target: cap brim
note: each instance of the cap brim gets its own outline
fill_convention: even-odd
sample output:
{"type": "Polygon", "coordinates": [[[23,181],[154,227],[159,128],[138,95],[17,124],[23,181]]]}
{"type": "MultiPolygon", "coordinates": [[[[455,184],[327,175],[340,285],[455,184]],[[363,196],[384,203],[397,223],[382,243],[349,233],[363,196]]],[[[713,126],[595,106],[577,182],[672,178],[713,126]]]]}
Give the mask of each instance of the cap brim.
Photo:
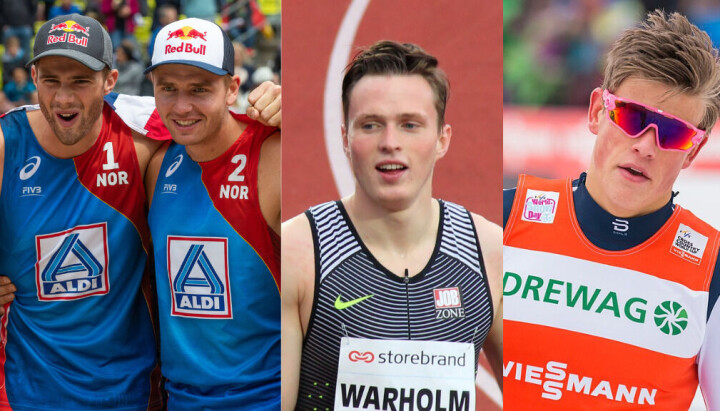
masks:
{"type": "Polygon", "coordinates": [[[179,64],[193,66],[203,69],[217,75],[222,75],[229,74],[228,71],[206,63],[186,60],[168,60],[152,65],[144,70],[144,75],[150,72],[159,66],[169,64],[179,64]]]}
{"type": "Polygon", "coordinates": [[[100,71],[107,67],[106,64],[99,60],[84,53],[75,50],[67,49],[55,49],[46,51],[36,56],[27,63],[25,67],[29,67],[41,58],[51,56],[61,56],[76,60],[94,71],[100,71]]]}

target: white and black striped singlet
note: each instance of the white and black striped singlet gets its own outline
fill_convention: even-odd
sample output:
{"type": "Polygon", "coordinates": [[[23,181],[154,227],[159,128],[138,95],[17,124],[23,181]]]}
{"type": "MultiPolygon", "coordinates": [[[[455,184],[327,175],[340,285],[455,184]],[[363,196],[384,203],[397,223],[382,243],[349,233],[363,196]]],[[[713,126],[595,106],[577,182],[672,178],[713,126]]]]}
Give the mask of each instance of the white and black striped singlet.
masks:
{"type": "Polygon", "coordinates": [[[359,237],[340,201],[325,203],[311,208],[306,214],[310,222],[315,248],[316,278],[313,305],[307,333],[303,345],[300,381],[296,410],[333,410],[341,338],[345,336],[372,339],[400,339],[474,343],[476,359],[492,323],[493,309],[485,268],[474,224],[469,212],[459,205],[439,200],[441,215],[435,248],[429,262],[421,272],[412,277],[400,277],[387,270],[373,257],[359,237]],[[435,290],[456,289],[460,293],[461,309],[436,308],[435,290]]]}

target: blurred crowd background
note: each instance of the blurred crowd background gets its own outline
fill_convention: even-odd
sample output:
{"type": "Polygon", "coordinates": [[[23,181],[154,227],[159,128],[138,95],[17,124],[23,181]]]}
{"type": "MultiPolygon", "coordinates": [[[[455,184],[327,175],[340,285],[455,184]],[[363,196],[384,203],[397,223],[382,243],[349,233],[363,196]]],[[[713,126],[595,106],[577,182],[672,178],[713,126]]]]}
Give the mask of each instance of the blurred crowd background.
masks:
{"type": "Polygon", "coordinates": [[[668,12],[677,11],[687,16],[691,21],[710,34],[716,47],[720,46],[720,1],[715,0],[504,0],[503,31],[504,63],[504,99],[505,103],[528,105],[587,105],[591,91],[601,83],[605,52],[622,31],[634,25],[650,11],[659,8],[668,12]]]}
{"type": "Polygon", "coordinates": [[[114,50],[114,67],[120,72],[115,91],[123,94],[153,96],[153,91],[149,78],[141,72],[149,65],[155,37],[163,26],[183,18],[194,17],[216,22],[228,33],[234,44],[235,54],[235,72],[241,76],[243,94],[239,96],[235,108],[243,112],[247,105],[247,95],[256,85],[268,80],[280,84],[281,0],[0,0],[0,54],[3,58],[0,73],[0,113],[24,104],[36,104],[37,98],[36,91],[25,64],[32,58],[33,39],[37,29],[46,21],[58,16],[76,13],[93,17],[104,25],[110,34],[114,50]]]}

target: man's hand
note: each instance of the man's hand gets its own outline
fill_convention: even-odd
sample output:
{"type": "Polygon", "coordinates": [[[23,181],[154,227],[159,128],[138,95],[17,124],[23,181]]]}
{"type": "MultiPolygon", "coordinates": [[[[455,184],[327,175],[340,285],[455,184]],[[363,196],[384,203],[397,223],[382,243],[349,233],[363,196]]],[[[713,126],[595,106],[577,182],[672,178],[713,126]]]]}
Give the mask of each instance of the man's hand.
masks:
{"type": "Polygon", "coordinates": [[[250,93],[248,97],[249,106],[246,112],[249,117],[260,122],[265,125],[281,128],[281,86],[275,84],[267,80],[261,84],[250,93]]]}
{"type": "Polygon", "coordinates": [[[10,279],[5,276],[0,276],[0,315],[5,315],[4,305],[14,300],[14,293],[16,289],[15,285],[11,283],[10,279]]]}

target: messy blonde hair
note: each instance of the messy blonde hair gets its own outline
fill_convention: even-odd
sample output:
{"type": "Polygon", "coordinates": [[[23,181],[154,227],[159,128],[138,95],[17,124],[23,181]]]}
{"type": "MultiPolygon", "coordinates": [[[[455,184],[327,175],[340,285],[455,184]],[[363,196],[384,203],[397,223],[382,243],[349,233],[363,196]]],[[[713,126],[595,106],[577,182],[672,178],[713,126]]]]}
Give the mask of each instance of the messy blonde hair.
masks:
{"type": "Polygon", "coordinates": [[[646,20],[637,27],[626,30],[614,44],[608,55],[604,76],[603,88],[613,91],[617,89],[623,81],[630,77],[637,77],[662,83],[671,87],[673,93],[700,97],[705,103],[705,111],[701,122],[698,127],[710,132],[720,114],[720,69],[718,52],[713,46],[709,36],[678,13],[667,14],[659,9],[649,13],[646,20]]]}

